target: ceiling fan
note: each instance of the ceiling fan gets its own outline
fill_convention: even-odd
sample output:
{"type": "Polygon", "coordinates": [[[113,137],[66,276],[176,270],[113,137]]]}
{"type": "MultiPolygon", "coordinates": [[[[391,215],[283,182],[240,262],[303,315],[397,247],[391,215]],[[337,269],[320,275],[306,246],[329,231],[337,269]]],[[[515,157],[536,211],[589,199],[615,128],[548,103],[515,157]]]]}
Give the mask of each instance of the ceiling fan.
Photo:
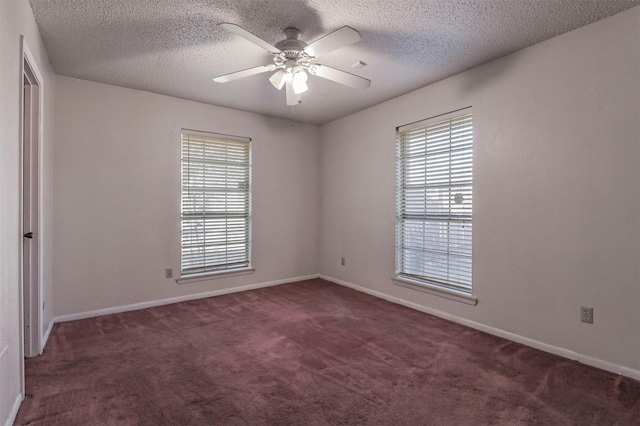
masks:
{"type": "Polygon", "coordinates": [[[371,81],[365,78],[324,65],[314,62],[317,57],[361,40],[359,32],[348,26],[344,26],[332,32],[309,44],[299,39],[301,34],[299,29],[291,27],[285,29],[284,34],[286,38],[272,45],[239,26],[231,23],[220,23],[219,25],[227,30],[240,36],[269,52],[273,58],[273,63],[255,67],[215,77],[214,82],[223,83],[266,72],[275,71],[269,79],[272,85],[280,91],[284,85],[286,89],[287,105],[295,105],[302,102],[301,96],[308,88],[306,83],[308,78],[307,73],[339,83],[346,86],[358,89],[367,89],[370,85],[371,81]]]}

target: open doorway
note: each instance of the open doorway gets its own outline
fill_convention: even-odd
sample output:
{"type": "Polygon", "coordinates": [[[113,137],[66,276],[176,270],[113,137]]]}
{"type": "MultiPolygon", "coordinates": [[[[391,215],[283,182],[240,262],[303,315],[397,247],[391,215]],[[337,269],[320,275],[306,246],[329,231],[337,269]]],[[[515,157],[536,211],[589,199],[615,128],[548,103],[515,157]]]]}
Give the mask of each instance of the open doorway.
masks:
{"type": "Polygon", "coordinates": [[[21,194],[23,246],[21,260],[22,286],[21,290],[22,326],[24,345],[24,356],[29,357],[39,355],[42,351],[42,295],[41,264],[42,255],[41,222],[41,190],[40,177],[41,173],[42,103],[42,78],[35,61],[23,37],[22,42],[21,103],[21,194]]]}

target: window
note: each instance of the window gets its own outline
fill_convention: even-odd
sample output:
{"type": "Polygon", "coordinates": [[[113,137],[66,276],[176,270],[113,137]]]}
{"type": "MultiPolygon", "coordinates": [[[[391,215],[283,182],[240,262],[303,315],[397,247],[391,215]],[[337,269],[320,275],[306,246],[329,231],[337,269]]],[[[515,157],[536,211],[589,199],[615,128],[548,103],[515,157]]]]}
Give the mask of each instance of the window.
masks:
{"type": "Polygon", "coordinates": [[[181,276],[196,274],[223,272],[250,268],[251,225],[250,200],[251,143],[249,139],[183,130],[181,141],[181,173],[182,179],[181,202],[181,276]]]}
{"type": "Polygon", "coordinates": [[[431,288],[470,295],[472,290],[472,190],[473,138],[472,114],[470,108],[397,128],[397,192],[396,241],[396,277],[431,288]]]}

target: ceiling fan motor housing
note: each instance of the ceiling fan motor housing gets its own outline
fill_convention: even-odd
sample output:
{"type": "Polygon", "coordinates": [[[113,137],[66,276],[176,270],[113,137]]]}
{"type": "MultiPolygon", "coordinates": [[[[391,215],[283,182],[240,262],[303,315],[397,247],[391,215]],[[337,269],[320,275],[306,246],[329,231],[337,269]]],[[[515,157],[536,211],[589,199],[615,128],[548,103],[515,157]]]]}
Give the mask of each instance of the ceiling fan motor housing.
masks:
{"type": "Polygon", "coordinates": [[[286,39],[279,41],[274,46],[281,50],[284,55],[284,59],[292,59],[296,60],[304,56],[308,56],[303,50],[308,44],[299,39],[301,34],[300,30],[296,28],[290,27],[284,30],[284,32],[286,39]]]}

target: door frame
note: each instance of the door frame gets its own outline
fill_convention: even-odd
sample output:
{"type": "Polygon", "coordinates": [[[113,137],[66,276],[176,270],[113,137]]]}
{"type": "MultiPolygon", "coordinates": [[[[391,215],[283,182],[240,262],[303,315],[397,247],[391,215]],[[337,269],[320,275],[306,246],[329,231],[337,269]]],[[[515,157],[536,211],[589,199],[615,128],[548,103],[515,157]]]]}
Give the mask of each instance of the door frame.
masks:
{"type": "Polygon", "coordinates": [[[19,103],[19,141],[20,145],[19,180],[20,211],[19,226],[20,249],[19,254],[19,275],[20,289],[19,293],[21,365],[22,392],[24,396],[24,357],[32,357],[42,353],[43,307],[43,258],[42,254],[43,242],[43,190],[43,96],[44,90],[42,74],[24,36],[21,36],[19,103]],[[27,143],[29,147],[28,152],[31,158],[30,176],[33,181],[31,187],[32,191],[28,204],[33,204],[30,230],[24,230],[24,213],[25,204],[24,195],[25,147],[27,143]],[[34,232],[34,238],[30,241],[31,259],[30,278],[25,283],[23,249],[25,241],[23,236],[24,232],[34,232]],[[33,102],[25,99],[25,84],[29,84],[33,102]],[[25,102],[30,106],[29,121],[25,124],[25,102]],[[31,131],[25,133],[25,125],[29,123],[31,131]]]}

